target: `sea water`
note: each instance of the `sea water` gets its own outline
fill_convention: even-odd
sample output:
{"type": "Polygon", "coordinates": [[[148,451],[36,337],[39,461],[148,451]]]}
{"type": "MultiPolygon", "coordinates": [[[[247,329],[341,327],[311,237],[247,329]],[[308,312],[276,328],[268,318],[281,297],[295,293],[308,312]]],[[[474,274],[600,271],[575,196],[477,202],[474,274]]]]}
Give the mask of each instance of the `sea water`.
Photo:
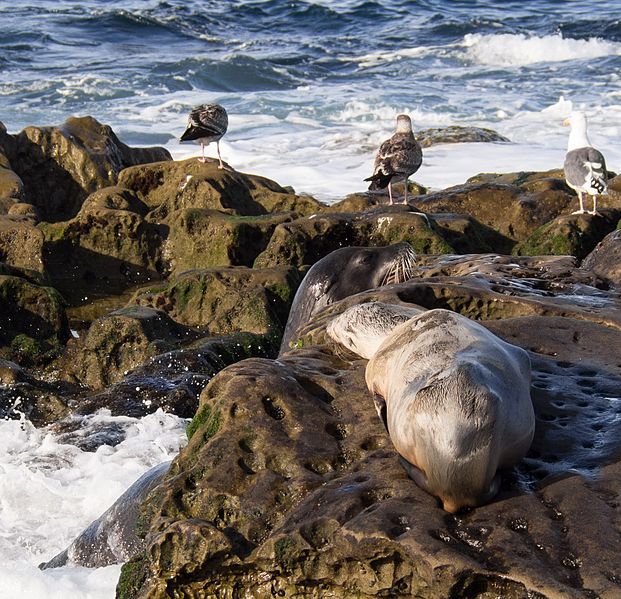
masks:
{"type": "MultiPolygon", "coordinates": [[[[569,132],[561,124],[573,109],[587,112],[591,142],[606,155],[609,170],[621,172],[621,6],[618,2],[541,0],[536,2],[362,0],[260,0],[242,2],[175,0],[71,1],[51,0],[23,3],[0,0],[0,119],[12,134],[29,125],[60,125],[69,116],[90,115],[111,126],[123,142],[133,145],[165,145],[176,159],[199,155],[198,145],[178,143],[192,105],[220,101],[230,113],[229,130],[221,143],[222,157],[238,170],[260,174],[329,202],[365,188],[363,179],[371,174],[375,150],[393,132],[397,113],[409,113],[416,129],[454,125],[490,127],[511,140],[511,144],[444,144],[424,150],[423,165],[412,179],[434,190],[458,184],[477,173],[561,168],[569,132]]],[[[113,597],[119,566],[96,570],[69,567],[39,572],[35,565],[52,557],[149,467],[174,455],[184,440],[184,421],[159,413],[140,420],[126,419],[127,439],[115,447],[105,446],[93,453],[81,450],[76,440],[60,436],[51,429],[35,430],[26,422],[0,422],[0,597],[113,597]]],[[[84,423],[84,431],[106,425],[106,413],[84,423]]],[[[207,154],[216,156],[213,144],[207,154]]]]}

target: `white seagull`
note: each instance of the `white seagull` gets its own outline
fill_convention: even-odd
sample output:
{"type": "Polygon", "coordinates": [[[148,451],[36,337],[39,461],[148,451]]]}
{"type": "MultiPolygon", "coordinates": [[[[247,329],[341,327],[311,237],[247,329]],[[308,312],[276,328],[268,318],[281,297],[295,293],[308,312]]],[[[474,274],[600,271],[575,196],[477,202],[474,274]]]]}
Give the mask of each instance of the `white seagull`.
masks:
{"type": "Polygon", "coordinates": [[[593,197],[593,209],[590,214],[597,215],[597,195],[607,192],[607,174],[604,156],[599,151],[592,147],[587,135],[587,122],[586,115],[582,112],[576,111],[571,114],[569,118],[565,120],[563,124],[571,126],[567,151],[564,163],[564,171],[567,184],[578,193],[580,208],[572,214],[582,214],[586,212],[584,208],[583,197],[585,193],[593,197]]]}
{"type": "Polygon", "coordinates": [[[394,204],[391,186],[393,182],[405,181],[404,203],[407,203],[407,187],[408,177],[418,170],[422,162],[422,149],[414,136],[410,117],[401,113],[397,118],[397,125],[395,134],[390,138],[382,143],[375,158],[373,175],[363,180],[370,181],[369,190],[385,189],[388,185],[390,204],[394,204]]]}
{"type": "Polygon", "coordinates": [[[228,116],[224,107],[218,104],[203,104],[194,107],[191,111],[189,116],[187,128],[180,138],[180,142],[191,141],[195,141],[201,145],[202,151],[202,157],[198,160],[204,163],[205,159],[204,147],[212,142],[216,141],[220,170],[225,168],[221,158],[219,146],[219,141],[227,131],[228,125],[228,116]]]}

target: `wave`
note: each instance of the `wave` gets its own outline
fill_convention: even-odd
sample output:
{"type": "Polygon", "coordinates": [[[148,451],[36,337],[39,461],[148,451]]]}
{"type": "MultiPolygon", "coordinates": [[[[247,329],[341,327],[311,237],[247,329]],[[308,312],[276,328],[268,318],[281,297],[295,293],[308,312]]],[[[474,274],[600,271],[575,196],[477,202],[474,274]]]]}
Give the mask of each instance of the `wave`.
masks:
{"type": "Polygon", "coordinates": [[[497,34],[493,35],[476,33],[466,35],[461,46],[466,50],[465,55],[466,59],[476,64],[506,67],[527,65],[545,62],[555,62],[598,58],[608,56],[621,56],[621,43],[608,41],[595,37],[584,39],[563,38],[561,34],[538,37],[521,34],[497,34]]]}

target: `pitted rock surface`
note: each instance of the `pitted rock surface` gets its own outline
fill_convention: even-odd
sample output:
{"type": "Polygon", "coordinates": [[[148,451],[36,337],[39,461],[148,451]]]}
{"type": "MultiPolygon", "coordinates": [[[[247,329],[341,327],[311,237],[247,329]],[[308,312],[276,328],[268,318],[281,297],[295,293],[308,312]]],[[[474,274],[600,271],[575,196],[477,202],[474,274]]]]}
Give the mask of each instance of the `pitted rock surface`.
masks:
{"type": "Polygon", "coordinates": [[[125,567],[118,589],[133,585],[132,597],[165,597],[168,588],[191,597],[239,592],[256,596],[323,597],[327,596],[514,597],[616,597],[621,592],[619,565],[621,506],[621,325],[618,295],[595,286],[602,282],[568,257],[516,258],[492,255],[420,257],[418,277],[402,284],[358,294],[324,309],[302,333],[303,348],[290,351],[278,360],[246,360],[221,371],[203,392],[190,443],[173,464],[171,475],[146,502],[144,515],[151,522],[146,551],[125,567]],[[495,333],[530,351],[533,369],[532,394],[537,420],[535,440],[527,456],[516,468],[504,473],[501,492],[491,503],[453,517],[442,511],[434,498],[421,491],[403,472],[364,383],[364,361],[326,339],[325,327],[330,318],[352,304],[372,299],[434,308],[440,303],[479,319],[495,333]]]}

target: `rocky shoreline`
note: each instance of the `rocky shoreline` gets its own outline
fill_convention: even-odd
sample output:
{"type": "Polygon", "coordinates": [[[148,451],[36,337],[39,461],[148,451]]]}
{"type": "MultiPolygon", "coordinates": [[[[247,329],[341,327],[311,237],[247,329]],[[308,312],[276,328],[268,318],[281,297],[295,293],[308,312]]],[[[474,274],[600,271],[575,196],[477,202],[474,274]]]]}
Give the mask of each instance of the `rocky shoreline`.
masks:
{"type": "MultiPolygon", "coordinates": [[[[115,414],[142,416],[159,408],[192,419],[188,444],[140,508],[136,529],[142,547],[122,569],[118,598],[275,596],[292,597],[614,597],[621,593],[621,463],[621,266],[621,176],[611,179],[609,195],[600,200],[601,216],[571,214],[577,199],[558,172],[481,174],[459,186],[431,193],[412,183],[410,205],[386,206],[386,196],[360,192],[329,206],[262,177],[218,169],[215,162],[173,161],[164,148],[129,148],[106,126],[88,117],[68,119],[61,127],[30,127],[13,136],[0,124],[0,364],[0,414],[4,419],[25,416],[38,426],[51,424],[71,436],[73,416],[107,408],[115,414]],[[529,352],[533,368],[532,396],[537,420],[535,439],[527,457],[505,477],[501,494],[491,504],[451,517],[403,472],[364,383],[364,361],[336,345],[324,332],[329,319],[353,304],[369,300],[455,310],[529,352]],[[295,291],[308,268],[331,251],[348,245],[375,246],[408,241],[418,254],[413,279],[344,299],[318,313],[301,332],[295,349],[274,360],[295,291]]],[[[104,430],[97,439],[82,441],[86,447],[118,443],[122,431],[104,430]]]]}

